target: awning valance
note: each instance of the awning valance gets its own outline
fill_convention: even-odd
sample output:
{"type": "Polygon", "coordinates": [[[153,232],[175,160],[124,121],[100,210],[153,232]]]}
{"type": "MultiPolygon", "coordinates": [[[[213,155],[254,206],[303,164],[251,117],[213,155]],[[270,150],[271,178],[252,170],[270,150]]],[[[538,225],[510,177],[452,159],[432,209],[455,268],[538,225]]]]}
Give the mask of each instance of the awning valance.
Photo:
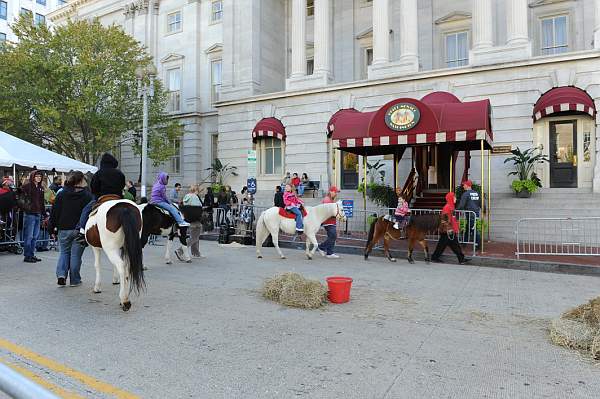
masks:
{"type": "Polygon", "coordinates": [[[279,119],[272,117],[264,118],[257,123],[252,132],[252,138],[255,142],[258,138],[265,137],[271,137],[276,138],[280,140],[285,140],[286,138],[285,128],[279,119]]]}
{"type": "Polygon", "coordinates": [[[579,112],[586,113],[593,117],[597,114],[594,103],[592,99],[584,90],[574,87],[558,87],[550,90],[543,94],[536,103],[534,107],[533,116],[534,122],[546,116],[561,112],[579,112]]]}
{"type": "Polygon", "coordinates": [[[360,154],[379,155],[394,152],[393,146],[409,146],[453,142],[457,149],[480,149],[480,140],[484,140],[485,148],[490,148],[493,138],[490,121],[491,106],[489,100],[462,102],[450,93],[442,92],[435,92],[424,97],[422,101],[409,98],[401,98],[389,102],[376,111],[363,113],[353,109],[340,110],[333,115],[328,124],[328,132],[332,139],[333,147],[360,154]]]}

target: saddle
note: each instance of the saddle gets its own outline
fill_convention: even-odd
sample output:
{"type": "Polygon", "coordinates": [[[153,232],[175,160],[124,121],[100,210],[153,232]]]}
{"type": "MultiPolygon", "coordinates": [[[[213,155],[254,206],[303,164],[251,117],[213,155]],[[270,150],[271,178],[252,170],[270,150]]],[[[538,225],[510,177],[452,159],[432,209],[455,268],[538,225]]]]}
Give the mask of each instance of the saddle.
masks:
{"type": "MultiPolygon", "coordinates": [[[[279,215],[285,218],[294,219],[295,219],[296,215],[293,213],[289,211],[284,208],[279,208],[279,215]]],[[[305,217],[307,216],[307,212],[305,208],[303,207],[301,208],[302,216],[305,217]]]]}
{"type": "Polygon", "coordinates": [[[124,199],[120,196],[115,194],[105,194],[107,195],[100,196],[96,202],[92,207],[92,211],[90,213],[90,217],[96,214],[99,207],[99,206],[108,201],[115,200],[119,200],[124,199]]]}

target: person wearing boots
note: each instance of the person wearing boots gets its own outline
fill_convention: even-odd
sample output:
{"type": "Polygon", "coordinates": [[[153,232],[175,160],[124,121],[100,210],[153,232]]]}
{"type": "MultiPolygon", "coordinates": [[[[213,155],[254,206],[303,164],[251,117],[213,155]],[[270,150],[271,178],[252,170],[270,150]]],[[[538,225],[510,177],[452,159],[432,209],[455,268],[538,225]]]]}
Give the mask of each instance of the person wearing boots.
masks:
{"type": "Polygon", "coordinates": [[[456,198],[453,192],[446,193],[446,203],[443,208],[440,217],[441,221],[439,229],[440,233],[440,237],[435,250],[431,257],[431,261],[439,263],[442,261],[438,260],[448,245],[457,256],[459,264],[464,264],[470,260],[464,256],[458,241],[459,225],[454,215],[456,198]]]}
{"type": "Polygon", "coordinates": [[[90,190],[94,197],[83,209],[78,223],[76,229],[80,230],[76,240],[82,245],[87,246],[85,235],[85,227],[93,207],[96,202],[101,196],[111,194],[123,199],[123,192],[125,185],[125,176],[118,168],[118,162],[116,158],[109,153],[105,153],[101,158],[100,163],[100,168],[93,176],[90,183],[90,190]]]}

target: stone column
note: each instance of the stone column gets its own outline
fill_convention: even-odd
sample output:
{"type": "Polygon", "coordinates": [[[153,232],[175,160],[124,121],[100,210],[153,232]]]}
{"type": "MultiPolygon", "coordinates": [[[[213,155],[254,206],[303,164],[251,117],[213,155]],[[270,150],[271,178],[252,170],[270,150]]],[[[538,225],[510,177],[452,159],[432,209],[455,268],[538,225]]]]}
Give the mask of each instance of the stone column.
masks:
{"type": "Polygon", "coordinates": [[[315,0],[314,33],[314,73],[327,76],[331,74],[330,51],[331,40],[330,33],[330,0],[315,0]]]}
{"type": "Polygon", "coordinates": [[[416,70],[418,70],[418,44],[419,40],[418,31],[418,13],[417,0],[401,0],[401,9],[400,20],[401,24],[400,41],[400,49],[401,53],[400,60],[403,63],[408,63],[416,65],[416,70]]]}
{"type": "Polygon", "coordinates": [[[481,50],[491,48],[493,45],[493,28],[492,7],[491,0],[473,0],[473,11],[472,15],[473,31],[473,50],[481,50]]]}
{"type": "Polygon", "coordinates": [[[594,0],[595,17],[594,30],[594,48],[596,49],[600,49],[600,0],[594,0]]]}
{"type": "Polygon", "coordinates": [[[525,45],[529,43],[528,28],[528,7],[527,0],[506,0],[507,10],[507,45],[515,46],[516,45],[525,45]]]}
{"type": "Polygon", "coordinates": [[[390,59],[389,44],[389,0],[373,0],[372,10],[373,14],[373,66],[389,63],[390,59]]]}
{"type": "Polygon", "coordinates": [[[306,0],[292,0],[292,18],[291,39],[292,43],[291,70],[291,78],[298,78],[306,75],[307,62],[306,59],[306,13],[307,5],[306,0]]]}

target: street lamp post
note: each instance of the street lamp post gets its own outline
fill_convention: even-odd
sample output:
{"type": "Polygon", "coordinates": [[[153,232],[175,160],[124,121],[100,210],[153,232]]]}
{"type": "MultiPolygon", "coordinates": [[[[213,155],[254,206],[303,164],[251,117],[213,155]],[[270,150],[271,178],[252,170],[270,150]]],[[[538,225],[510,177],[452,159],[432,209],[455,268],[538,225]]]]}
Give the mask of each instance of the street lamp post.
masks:
{"type": "Polygon", "coordinates": [[[141,197],[146,197],[147,168],[148,146],[148,99],[154,97],[154,79],[156,75],[156,69],[153,63],[152,63],[144,67],[140,66],[136,69],[136,73],[138,85],[138,97],[142,99],[143,103],[143,116],[142,139],[142,152],[141,156],[142,160],[141,173],[141,197]]]}

